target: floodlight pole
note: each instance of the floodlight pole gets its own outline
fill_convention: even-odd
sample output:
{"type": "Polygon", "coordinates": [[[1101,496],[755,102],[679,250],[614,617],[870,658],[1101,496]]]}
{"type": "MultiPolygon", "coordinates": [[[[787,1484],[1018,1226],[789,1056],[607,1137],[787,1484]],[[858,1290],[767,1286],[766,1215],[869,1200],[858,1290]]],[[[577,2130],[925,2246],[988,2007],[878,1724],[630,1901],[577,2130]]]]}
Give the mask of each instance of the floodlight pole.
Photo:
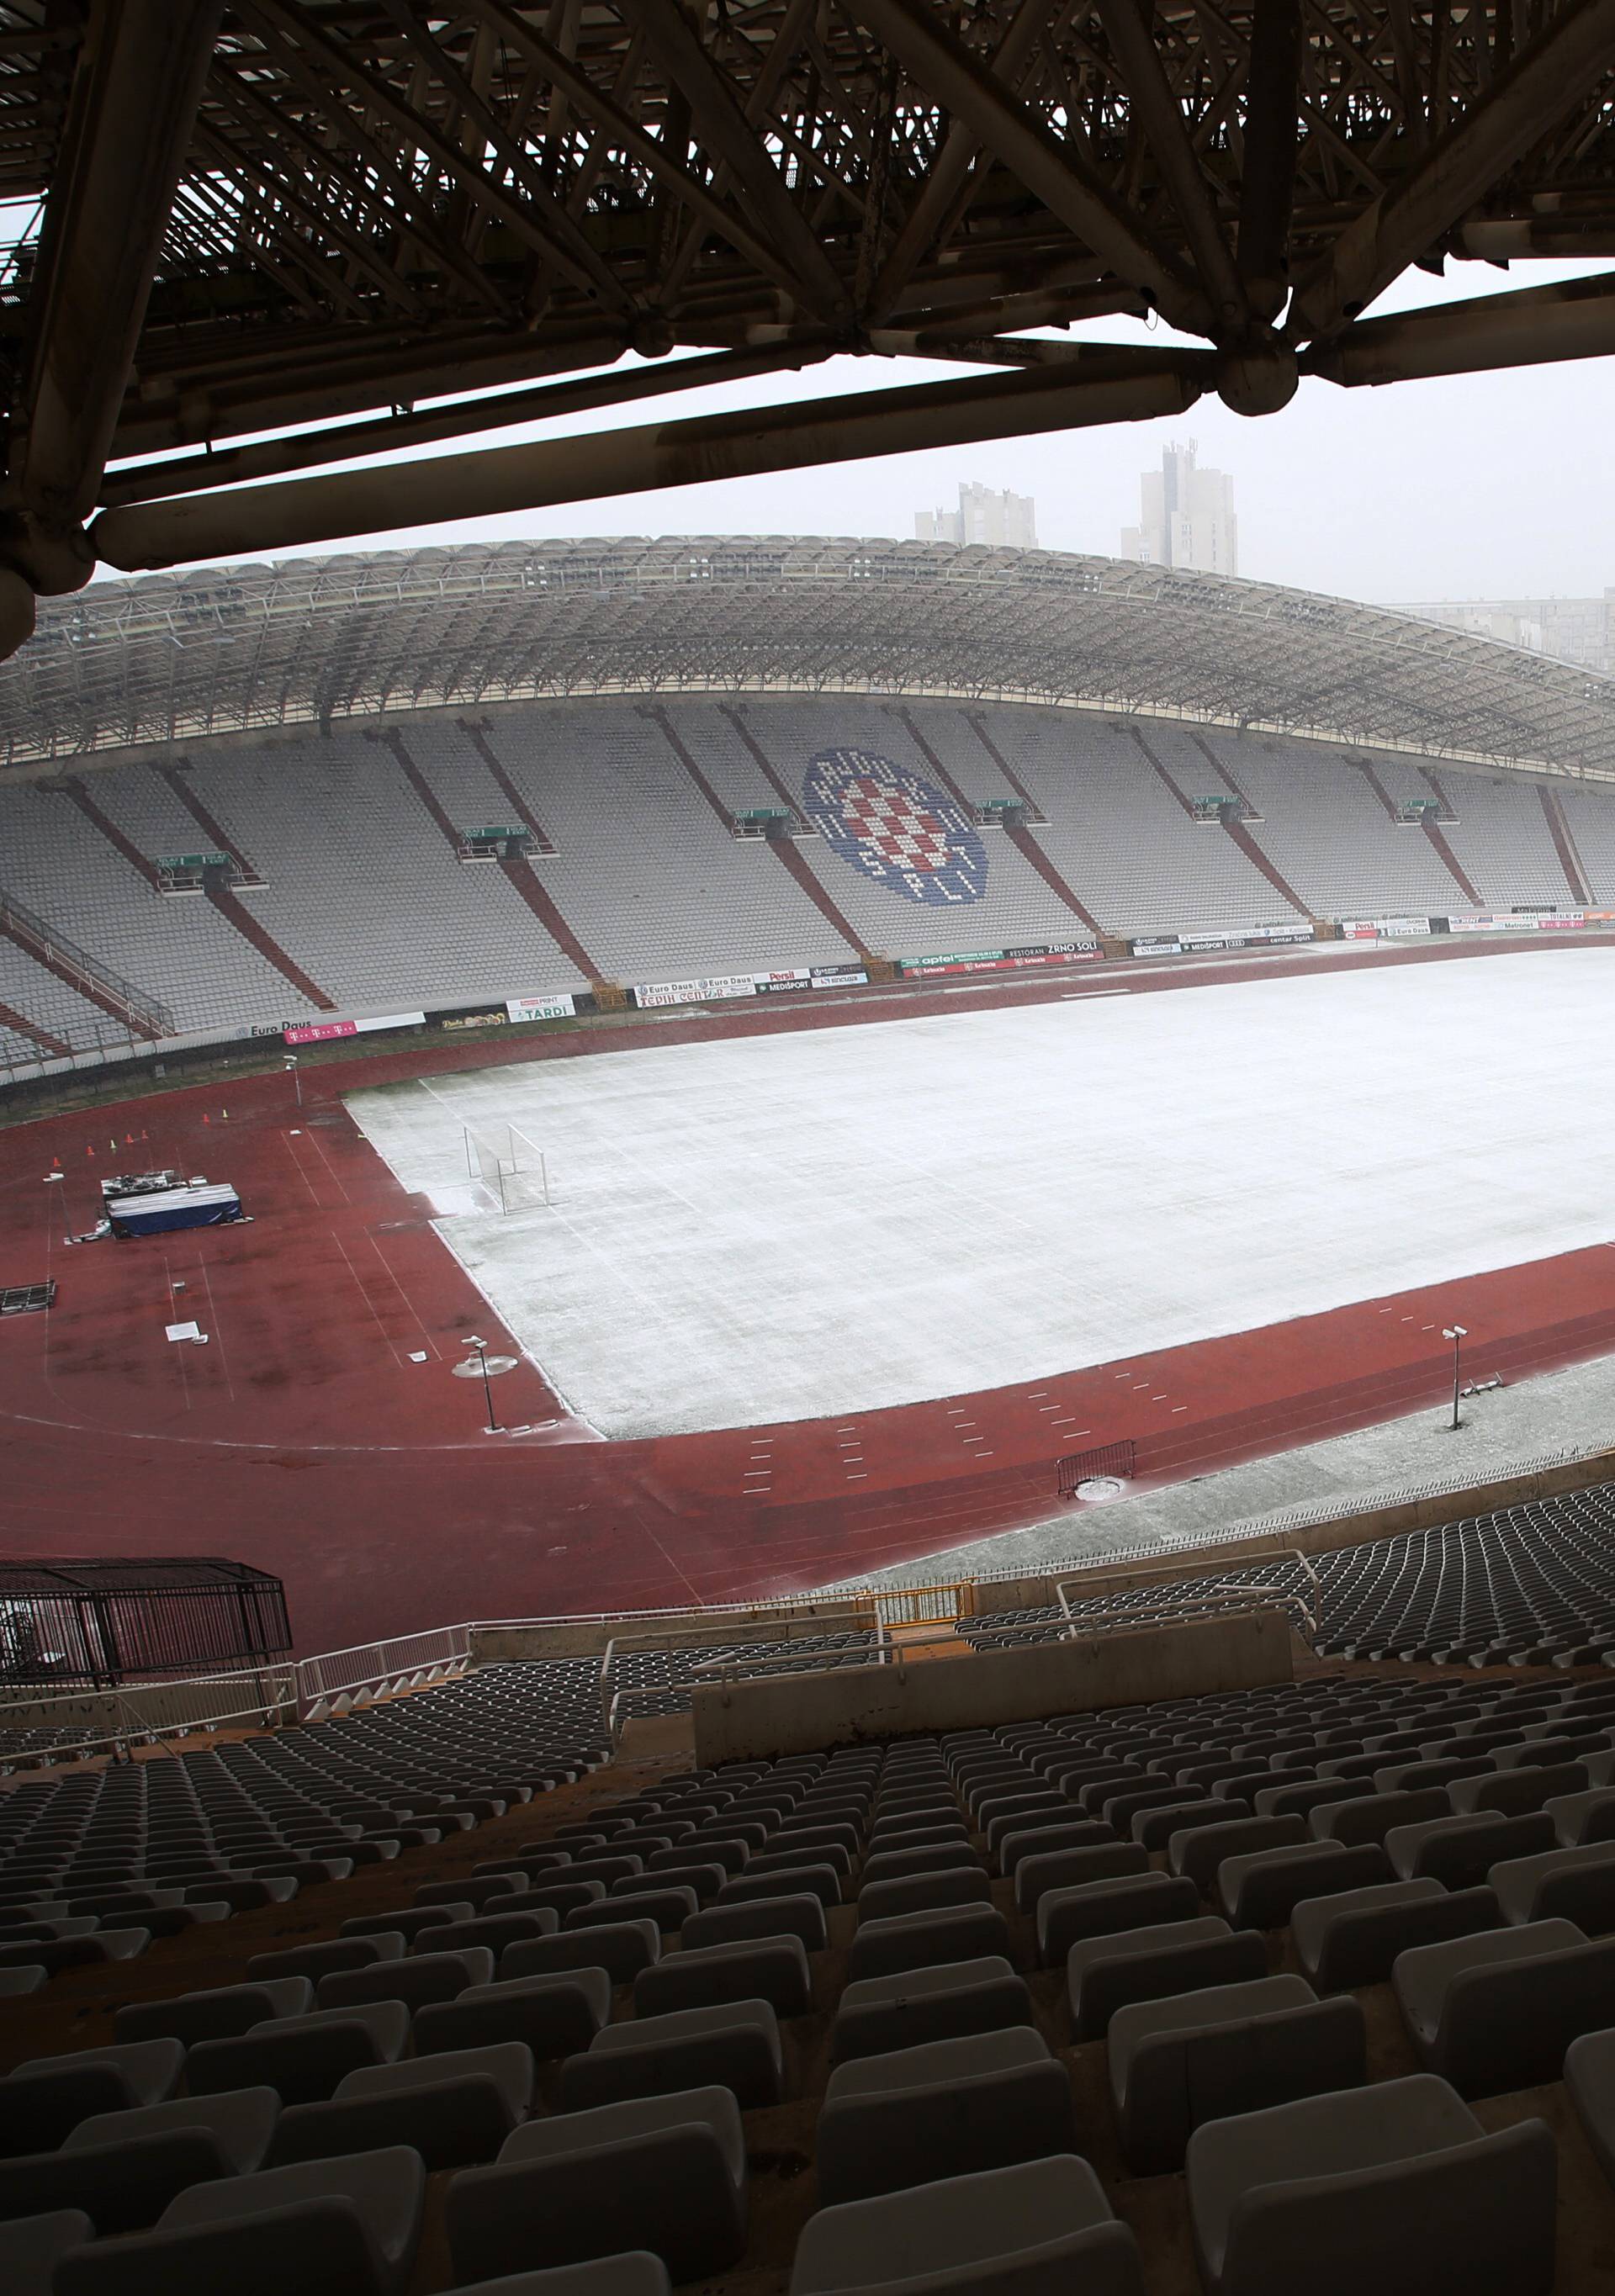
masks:
{"type": "Polygon", "coordinates": [[[1442,1336],[1454,1344],[1453,1405],[1451,1431],[1459,1431],[1460,1425],[1461,1342],[1467,1334],[1466,1327],[1455,1325],[1443,1329],[1442,1336]]]}
{"type": "Polygon", "coordinates": [[[480,1368],[488,1412],[488,1431],[501,1431],[496,1417],[487,1357],[487,1342],[480,1337],[468,1336],[464,1342],[467,1347],[475,1350],[480,1368]]]}

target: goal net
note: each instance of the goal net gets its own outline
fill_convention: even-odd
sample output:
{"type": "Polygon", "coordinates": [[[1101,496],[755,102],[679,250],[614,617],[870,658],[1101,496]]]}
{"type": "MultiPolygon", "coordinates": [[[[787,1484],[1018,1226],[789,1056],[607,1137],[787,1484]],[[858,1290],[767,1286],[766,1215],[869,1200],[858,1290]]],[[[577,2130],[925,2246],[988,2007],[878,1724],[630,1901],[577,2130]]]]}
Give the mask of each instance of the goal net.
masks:
{"type": "Polygon", "coordinates": [[[500,1123],[463,1127],[468,1178],[476,1184],[491,1209],[504,1214],[528,1208],[548,1206],[551,1199],[546,1157],[523,1131],[511,1124],[500,1123]]]}

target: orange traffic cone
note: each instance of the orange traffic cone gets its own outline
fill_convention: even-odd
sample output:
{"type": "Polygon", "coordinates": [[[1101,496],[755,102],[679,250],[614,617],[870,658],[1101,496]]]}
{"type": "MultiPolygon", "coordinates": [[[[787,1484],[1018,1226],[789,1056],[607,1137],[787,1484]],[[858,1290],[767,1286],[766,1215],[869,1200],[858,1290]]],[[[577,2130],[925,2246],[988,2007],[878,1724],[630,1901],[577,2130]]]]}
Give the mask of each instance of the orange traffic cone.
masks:
{"type": "Polygon", "coordinates": [[[86,1145],[86,1157],[94,1159],[95,1152],[93,1145],[86,1145]]]}

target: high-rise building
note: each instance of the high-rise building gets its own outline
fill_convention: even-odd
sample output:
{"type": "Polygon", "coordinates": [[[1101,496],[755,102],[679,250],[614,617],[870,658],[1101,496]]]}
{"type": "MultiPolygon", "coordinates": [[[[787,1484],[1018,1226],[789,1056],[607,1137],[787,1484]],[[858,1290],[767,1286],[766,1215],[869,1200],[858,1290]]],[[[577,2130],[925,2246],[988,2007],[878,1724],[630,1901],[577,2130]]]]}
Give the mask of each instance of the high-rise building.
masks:
{"type": "Polygon", "coordinates": [[[1035,500],[973,482],[959,486],[959,509],[954,512],[940,509],[915,513],[915,539],[981,545],[996,547],[1036,548],[1035,500]]]}
{"type": "Polygon", "coordinates": [[[1607,676],[1615,675],[1615,587],[1598,597],[1548,598],[1400,603],[1394,610],[1472,635],[1477,635],[1578,664],[1607,676]]]}
{"type": "Polygon", "coordinates": [[[1121,556],[1145,562],[1233,576],[1237,573],[1237,529],[1231,478],[1223,472],[1197,467],[1197,442],[1192,439],[1185,445],[1170,444],[1164,450],[1160,472],[1144,472],[1141,479],[1141,523],[1121,532],[1121,556]]]}

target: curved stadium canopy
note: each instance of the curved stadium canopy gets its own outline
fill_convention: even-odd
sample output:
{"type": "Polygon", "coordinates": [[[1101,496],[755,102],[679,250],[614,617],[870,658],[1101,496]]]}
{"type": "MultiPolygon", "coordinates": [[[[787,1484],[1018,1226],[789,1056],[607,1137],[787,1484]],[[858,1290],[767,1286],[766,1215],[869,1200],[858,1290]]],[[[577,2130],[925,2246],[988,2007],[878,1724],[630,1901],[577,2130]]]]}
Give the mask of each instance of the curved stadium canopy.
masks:
{"type": "Polygon", "coordinates": [[[1615,780],[1615,679],[1373,607],[1254,583],[1094,557],[878,540],[726,538],[520,543],[330,557],[104,583],[43,608],[36,636],[0,669],[0,754],[9,768],[37,768],[121,750],[424,709],[621,692],[850,690],[1008,700],[1142,712],[1602,780],[1615,780]]]}

